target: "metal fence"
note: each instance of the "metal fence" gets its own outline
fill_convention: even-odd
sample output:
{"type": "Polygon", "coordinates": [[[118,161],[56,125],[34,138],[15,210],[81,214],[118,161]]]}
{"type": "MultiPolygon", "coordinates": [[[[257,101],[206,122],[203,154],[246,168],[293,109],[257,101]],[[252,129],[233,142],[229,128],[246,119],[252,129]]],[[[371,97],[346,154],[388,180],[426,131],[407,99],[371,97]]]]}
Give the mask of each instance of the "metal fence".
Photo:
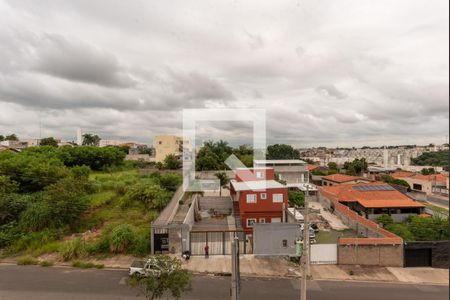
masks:
{"type": "Polygon", "coordinates": [[[237,235],[239,239],[239,245],[240,253],[245,254],[251,254],[252,252],[251,240],[249,240],[244,232],[240,231],[190,231],[190,247],[191,255],[197,256],[200,255],[204,255],[204,249],[207,244],[209,248],[209,255],[231,255],[232,247],[231,249],[231,244],[235,235],[237,235]]]}

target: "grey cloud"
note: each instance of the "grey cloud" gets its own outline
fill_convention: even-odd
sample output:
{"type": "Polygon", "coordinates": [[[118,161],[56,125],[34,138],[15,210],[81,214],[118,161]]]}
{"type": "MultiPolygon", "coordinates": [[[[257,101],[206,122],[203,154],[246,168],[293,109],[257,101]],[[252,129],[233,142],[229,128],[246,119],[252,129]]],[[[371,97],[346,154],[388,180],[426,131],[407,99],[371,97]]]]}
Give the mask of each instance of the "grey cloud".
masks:
{"type": "Polygon", "coordinates": [[[132,87],[136,82],[124,69],[120,64],[116,56],[106,50],[97,48],[84,43],[78,40],[70,40],[64,37],[55,35],[46,35],[40,42],[36,50],[37,62],[34,70],[65,79],[112,87],[132,87]]]}
{"type": "Polygon", "coordinates": [[[332,84],[326,84],[318,86],[316,90],[320,93],[324,93],[328,96],[330,96],[340,100],[347,98],[347,94],[343,93],[332,84]]]}

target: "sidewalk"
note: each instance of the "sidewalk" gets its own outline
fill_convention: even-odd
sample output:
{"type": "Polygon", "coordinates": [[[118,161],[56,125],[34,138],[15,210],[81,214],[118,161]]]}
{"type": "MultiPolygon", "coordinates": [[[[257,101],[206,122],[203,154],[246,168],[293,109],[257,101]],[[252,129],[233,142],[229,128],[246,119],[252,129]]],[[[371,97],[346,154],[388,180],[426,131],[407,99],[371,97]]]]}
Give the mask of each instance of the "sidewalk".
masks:
{"type": "MultiPolygon", "coordinates": [[[[279,258],[268,258],[256,257],[252,255],[240,256],[240,273],[245,276],[266,277],[279,277],[296,276],[295,272],[298,268],[295,264],[291,263],[285,259],[279,258]]],[[[183,261],[183,267],[193,272],[198,273],[231,274],[231,256],[218,256],[210,256],[207,260],[202,256],[192,256],[189,261],[183,261]]]]}
{"type": "Polygon", "coordinates": [[[422,268],[373,267],[365,266],[343,265],[313,265],[311,268],[311,274],[314,280],[320,280],[354,281],[371,281],[388,282],[405,283],[426,284],[449,285],[449,273],[448,269],[439,269],[426,267],[422,268]]]}

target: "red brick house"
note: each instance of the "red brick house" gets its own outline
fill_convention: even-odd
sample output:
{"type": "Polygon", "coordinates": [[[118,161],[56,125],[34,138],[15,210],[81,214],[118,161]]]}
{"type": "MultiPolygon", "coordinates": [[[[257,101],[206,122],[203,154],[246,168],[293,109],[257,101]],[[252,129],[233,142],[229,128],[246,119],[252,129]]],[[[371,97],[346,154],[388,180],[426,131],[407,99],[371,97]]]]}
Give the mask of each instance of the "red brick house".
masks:
{"type": "Polygon", "coordinates": [[[288,205],[288,188],[275,180],[274,168],[255,168],[253,169],[238,169],[236,175],[236,180],[230,181],[230,192],[233,202],[235,211],[238,211],[239,213],[244,231],[249,234],[252,233],[252,227],[254,223],[268,223],[285,222],[286,218],[286,212],[288,205]]]}

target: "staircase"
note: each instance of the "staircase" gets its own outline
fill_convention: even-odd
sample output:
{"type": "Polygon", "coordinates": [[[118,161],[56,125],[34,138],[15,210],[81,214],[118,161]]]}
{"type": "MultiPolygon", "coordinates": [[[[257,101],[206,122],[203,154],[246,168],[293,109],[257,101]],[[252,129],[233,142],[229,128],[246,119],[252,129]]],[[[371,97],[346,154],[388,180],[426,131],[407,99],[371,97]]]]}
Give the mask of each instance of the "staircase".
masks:
{"type": "Polygon", "coordinates": [[[233,201],[233,215],[235,219],[235,223],[236,227],[237,230],[241,230],[243,229],[240,215],[239,202],[237,201],[233,201]]]}

